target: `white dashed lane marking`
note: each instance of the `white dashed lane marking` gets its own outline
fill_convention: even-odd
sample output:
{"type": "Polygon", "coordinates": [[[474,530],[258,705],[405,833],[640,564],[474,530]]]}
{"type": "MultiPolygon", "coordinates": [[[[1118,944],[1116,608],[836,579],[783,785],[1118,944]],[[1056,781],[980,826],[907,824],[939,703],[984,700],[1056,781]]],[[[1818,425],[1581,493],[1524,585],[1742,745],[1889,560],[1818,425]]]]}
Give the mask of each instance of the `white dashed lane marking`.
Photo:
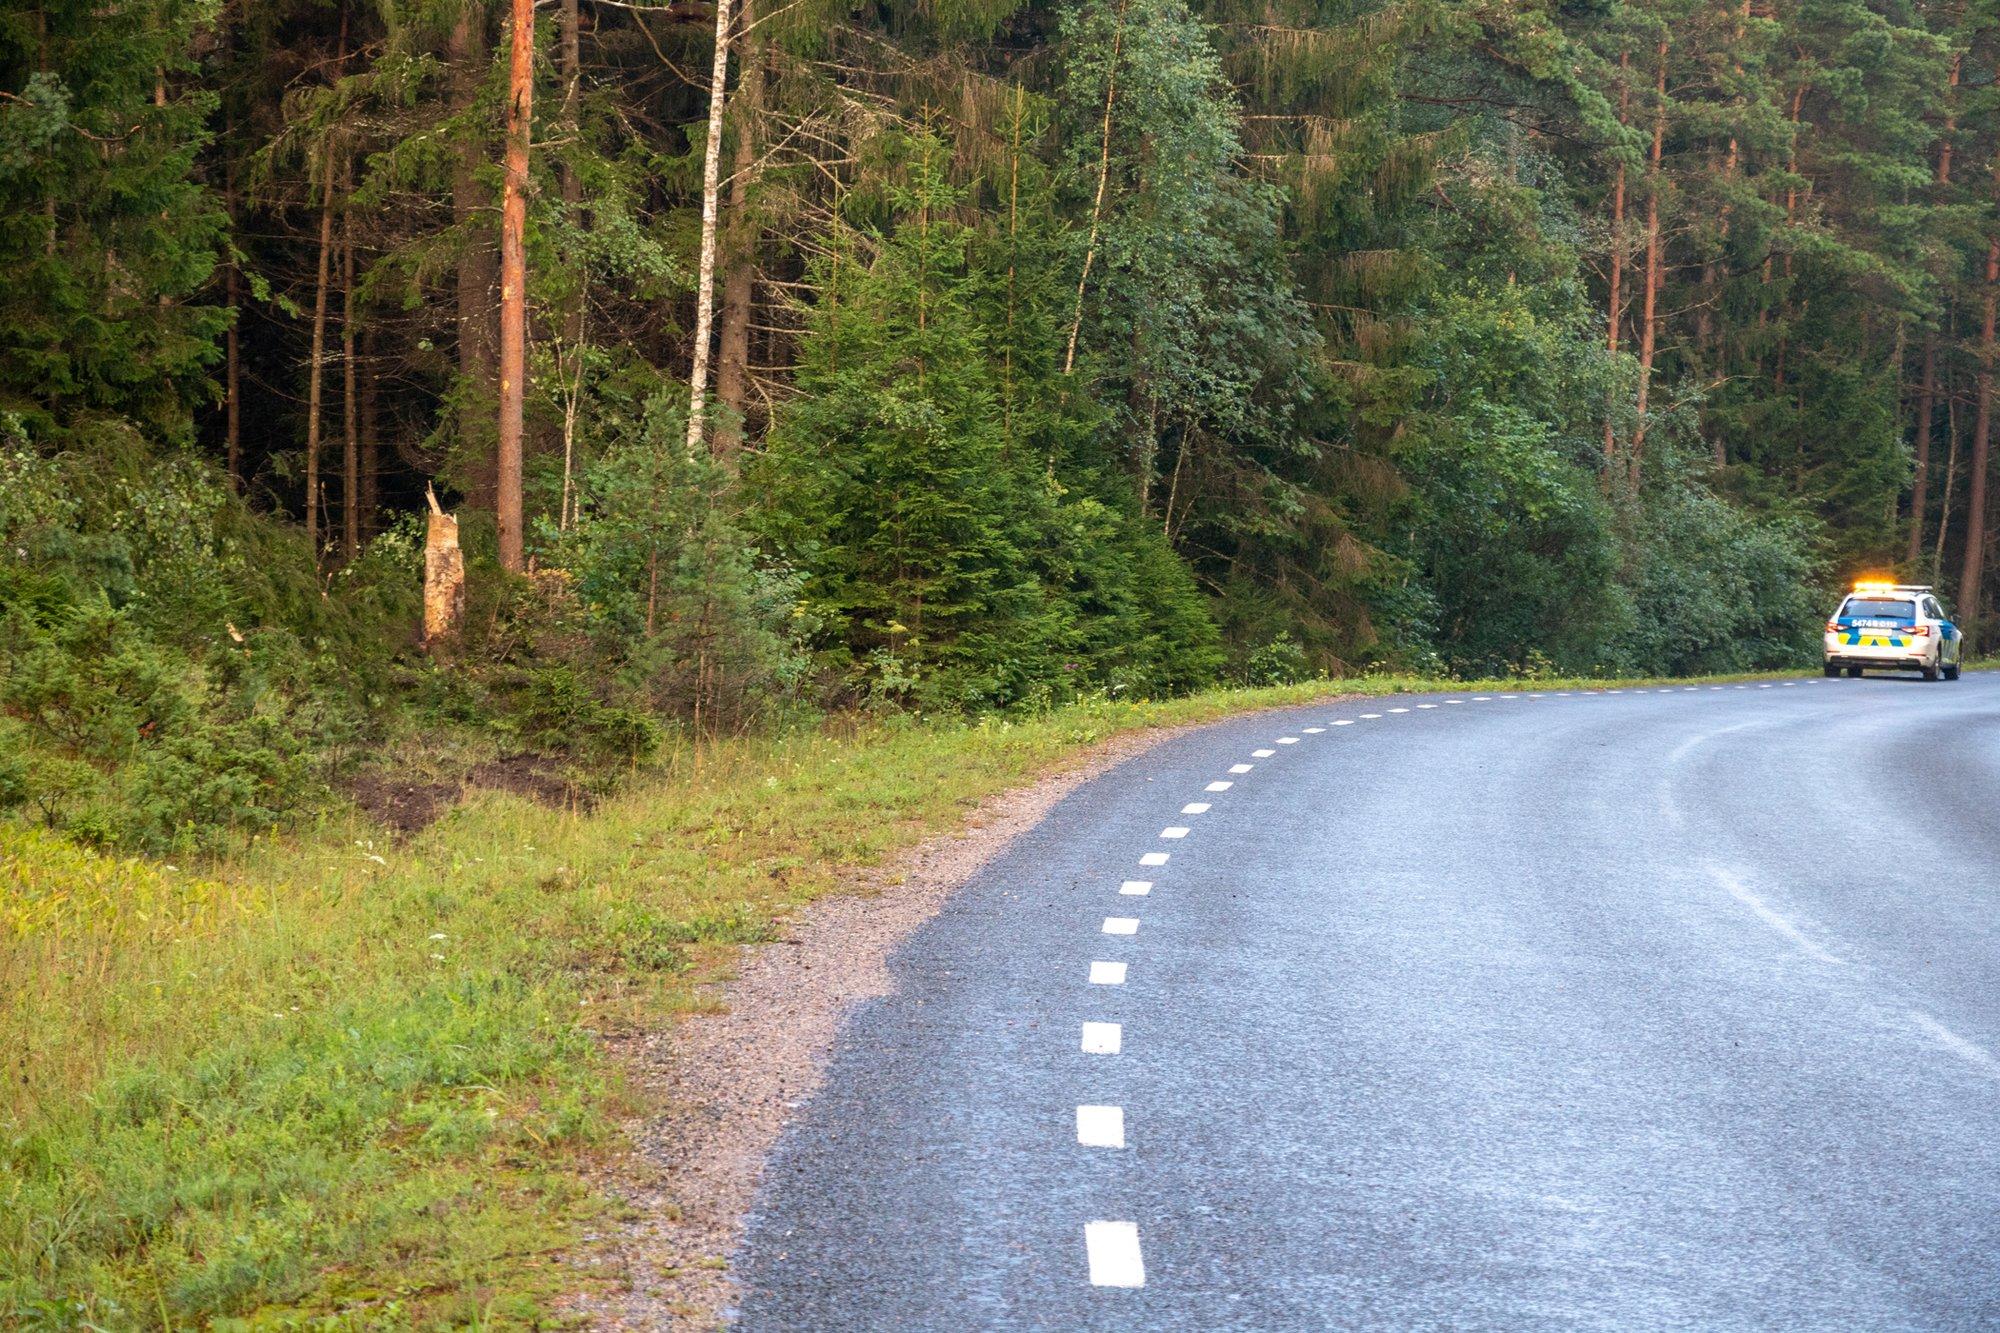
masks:
{"type": "Polygon", "coordinates": [[[1172,826],[1163,829],[1160,835],[1161,839],[1174,840],[1185,838],[1191,830],[1185,826],[1172,826]]]}
{"type": "Polygon", "coordinates": [[[1163,852],[1150,852],[1142,855],[1139,863],[1143,866],[1153,867],[1162,866],[1168,863],[1170,854],[1163,852]]]}
{"type": "Polygon", "coordinates": [[[1392,707],[1386,711],[1391,714],[1407,714],[1411,709],[1404,707],[1392,707]]]}
{"type": "Polygon", "coordinates": [[[1252,771],[1253,765],[1245,763],[1240,763],[1231,766],[1228,771],[1233,774],[1240,775],[1252,771]]]}
{"type": "Polygon", "coordinates": [[[1126,979],[1127,967],[1126,962],[1097,960],[1090,963],[1089,982],[1094,985],[1123,985],[1126,979]]]}
{"type": "Polygon", "coordinates": [[[1253,758],[1268,758],[1275,756],[1275,751],[1268,748],[1261,748],[1252,751],[1253,758]]]}
{"type": "Polygon", "coordinates": [[[1364,713],[1359,716],[1365,720],[1374,720],[1379,718],[1382,714],[1372,713],[1364,713]]]}
{"type": "Polygon", "coordinates": [[[1120,1024],[1107,1022],[1083,1022],[1081,1030],[1081,1049],[1083,1053],[1118,1055],[1122,1048],[1122,1029],[1120,1024]]]}
{"type": "Polygon", "coordinates": [[[1106,917],[1103,922],[1102,933],[1109,935],[1121,935],[1128,936],[1135,935],[1139,928],[1139,919],[1129,917],[1106,917]]]}
{"type": "Polygon", "coordinates": [[[1137,1288],[1145,1286],[1145,1274],[1136,1224],[1128,1221],[1093,1221],[1086,1224],[1086,1243],[1090,1280],[1094,1286],[1137,1288]]]}
{"type": "Polygon", "coordinates": [[[1277,739],[1277,744],[1282,745],[1290,745],[1299,743],[1299,738],[1295,737],[1282,737],[1277,739]]]}
{"type": "Polygon", "coordinates": [[[1192,802],[1182,807],[1181,813],[1188,815],[1198,815],[1208,812],[1211,807],[1210,803],[1204,802],[1192,802]]]}
{"type": "Polygon", "coordinates": [[[1153,881],[1137,880],[1127,880],[1122,883],[1119,891],[1122,895],[1135,896],[1144,896],[1149,894],[1153,885],[1153,881]]]}
{"type": "Polygon", "coordinates": [[[1204,790],[1211,792],[1221,792],[1229,790],[1234,784],[1226,780],[1219,780],[1208,783],[1204,790]]]}
{"type": "Polygon", "coordinates": [[[1120,1149],[1125,1148],[1124,1117],[1123,1109],[1117,1106],[1079,1105],[1076,1109],[1076,1131],[1078,1143],[1084,1146],[1120,1149]]]}
{"type": "Polygon", "coordinates": [[[1309,727],[1303,729],[1305,734],[1321,734],[1325,731],[1325,727],[1309,727]]]}
{"type": "Polygon", "coordinates": [[[1352,725],[1353,719],[1339,719],[1332,722],[1333,726],[1343,726],[1352,725]]]}
{"type": "Polygon", "coordinates": [[[1432,703],[1421,703],[1415,706],[1420,709],[1428,710],[1437,708],[1439,705],[1432,703]]]}

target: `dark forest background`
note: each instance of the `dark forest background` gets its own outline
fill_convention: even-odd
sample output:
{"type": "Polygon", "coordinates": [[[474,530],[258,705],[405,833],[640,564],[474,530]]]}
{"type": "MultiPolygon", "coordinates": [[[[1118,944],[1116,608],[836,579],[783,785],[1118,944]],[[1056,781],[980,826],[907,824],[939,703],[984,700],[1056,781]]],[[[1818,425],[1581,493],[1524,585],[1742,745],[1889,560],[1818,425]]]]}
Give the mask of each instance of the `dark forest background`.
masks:
{"type": "Polygon", "coordinates": [[[1828,586],[1864,570],[1940,584],[1978,640],[1992,620],[1987,489],[2000,235],[2000,19],[1989,4],[1902,0],[1433,0],[737,1],[256,0],[41,0],[0,13],[0,803],[97,841],[164,847],[269,823],[399,726],[458,727],[584,765],[641,757],[672,730],[745,730],[841,707],[980,712],[1375,669],[1464,674],[1718,673],[1809,662],[1828,586]],[[415,645],[426,488],[462,517],[472,572],[463,640],[431,656],[415,645]],[[531,93],[521,293],[502,283],[508,113],[531,93]],[[502,311],[516,294],[526,315],[518,474],[508,452],[502,311]],[[523,497],[514,553],[493,523],[513,484],[523,497]],[[533,12],[531,63],[510,62],[515,9],[533,12]]]}

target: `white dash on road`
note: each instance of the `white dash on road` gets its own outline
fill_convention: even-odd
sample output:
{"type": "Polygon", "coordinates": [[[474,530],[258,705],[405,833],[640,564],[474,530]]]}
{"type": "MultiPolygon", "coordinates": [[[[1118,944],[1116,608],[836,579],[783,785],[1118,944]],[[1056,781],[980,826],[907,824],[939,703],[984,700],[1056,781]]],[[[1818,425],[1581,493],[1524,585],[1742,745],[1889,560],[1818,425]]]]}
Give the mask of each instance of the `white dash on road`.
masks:
{"type": "Polygon", "coordinates": [[[1307,734],[1321,734],[1325,731],[1325,727],[1309,727],[1302,730],[1307,734]]]}
{"type": "Polygon", "coordinates": [[[1176,840],[1185,838],[1191,830],[1186,826],[1170,826],[1162,830],[1160,838],[1170,840],[1176,840]]]}
{"type": "Polygon", "coordinates": [[[1098,960],[1091,963],[1089,973],[1089,983],[1096,985],[1122,985],[1126,981],[1127,963],[1120,961],[1106,961],[1098,960]]]}
{"type": "Polygon", "coordinates": [[[1253,765],[1245,763],[1240,763],[1231,766],[1228,771],[1233,774],[1240,775],[1252,771],[1253,765]]]}
{"type": "Polygon", "coordinates": [[[1444,701],[1448,705],[1462,705],[1466,700],[1455,698],[1444,701]]]}
{"type": "Polygon", "coordinates": [[[1150,852],[1142,855],[1140,862],[1141,866],[1156,867],[1167,864],[1170,854],[1163,852],[1150,852]]]}
{"type": "Polygon", "coordinates": [[[1475,702],[1482,702],[1491,701],[1491,696],[1475,696],[1473,700],[1475,702]]]}
{"type": "Polygon", "coordinates": [[[1420,709],[1435,709],[1439,705],[1432,703],[1421,703],[1415,706],[1420,709]]]}
{"type": "Polygon", "coordinates": [[[1206,785],[1205,790],[1211,792],[1223,792],[1230,789],[1234,784],[1226,780],[1217,780],[1206,785]]]}
{"type": "Polygon", "coordinates": [[[1276,751],[1268,748],[1261,748],[1252,751],[1253,758],[1269,758],[1275,755],[1276,751]]]}
{"type": "Polygon", "coordinates": [[[1096,1286],[1126,1288],[1144,1287],[1145,1276],[1136,1223],[1127,1221],[1091,1221],[1085,1225],[1090,1282],[1096,1286]]]}
{"type": "Polygon", "coordinates": [[[1153,881],[1139,880],[1127,880],[1122,883],[1119,891],[1122,895],[1133,896],[1147,896],[1153,886],[1153,881]]]}
{"type": "Polygon", "coordinates": [[[1182,807],[1181,813],[1188,815],[1198,815],[1208,812],[1211,807],[1210,803],[1204,802],[1192,802],[1182,807]]]}
{"type": "Polygon", "coordinates": [[[1083,1022],[1081,1032],[1081,1049],[1083,1053],[1102,1054],[1119,1054],[1122,1046],[1122,1029],[1120,1024],[1107,1022],[1083,1022]]]}
{"type": "Polygon", "coordinates": [[[1277,744],[1282,745],[1290,745],[1299,743],[1299,738],[1295,737],[1282,737],[1277,739],[1277,744]]]}
{"type": "Polygon", "coordinates": [[[1354,724],[1352,719],[1340,719],[1333,721],[1332,725],[1337,726],[1345,726],[1354,724]]]}
{"type": "Polygon", "coordinates": [[[1406,707],[1392,707],[1386,711],[1391,714],[1405,714],[1411,710],[1406,707]]]}
{"type": "Polygon", "coordinates": [[[1139,919],[1128,917],[1108,917],[1103,920],[1102,933],[1113,935],[1135,935],[1139,928],[1139,919]]]}
{"type": "Polygon", "coordinates": [[[1364,713],[1359,716],[1365,720],[1374,720],[1380,718],[1382,714],[1372,713],[1364,713]]]}
{"type": "Polygon", "coordinates": [[[1077,1142],[1084,1146],[1112,1148],[1125,1148],[1123,1108],[1117,1106],[1079,1105],[1076,1109],[1077,1142]]]}

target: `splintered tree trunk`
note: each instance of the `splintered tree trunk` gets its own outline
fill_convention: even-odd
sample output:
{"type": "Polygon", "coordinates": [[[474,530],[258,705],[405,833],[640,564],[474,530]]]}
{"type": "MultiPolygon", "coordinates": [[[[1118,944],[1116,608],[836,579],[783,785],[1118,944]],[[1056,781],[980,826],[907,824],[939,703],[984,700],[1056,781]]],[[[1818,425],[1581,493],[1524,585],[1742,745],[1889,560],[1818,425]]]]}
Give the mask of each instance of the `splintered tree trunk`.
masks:
{"type": "Polygon", "coordinates": [[[1640,481],[1643,450],[1647,433],[1650,392],[1658,329],[1657,308],[1660,288],[1662,251],[1658,208],[1665,123],[1668,42],[1662,40],[1657,47],[1656,105],[1648,171],[1646,218],[1646,265],[1640,335],[1640,376],[1638,389],[1637,416],[1629,461],[1629,483],[1635,491],[1640,481]]]}
{"type": "MultiPolygon", "coordinates": [[[[742,45],[740,78],[736,96],[737,129],[730,182],[730,258],[724,275],[718,339],[716,392],[719,402],[730,409],[731,415],[717,426],[715,451],[723,456],[733,455],[741,447],[743,423],[748,409],[749,342],[758,249],[758,229],[749,215],[750,184],[756,168],[757,118],[763,104],[764,78],[762,42],[746,35],[742,45]]],[[[754,0],[740,0],[740,25],[747,35],[755,21],[754,0]]]]}
{"type": "Polygon", "coordinates": [[[319,513],[320,505],[323,377],[334,221],[335,173],[332,158],[334,148],[330,139],[322,145],[322,203],[318,244],[317,277],[309,365],[304,511],[307,539],[317,557],[320,543],[319,513]]]}
{"type": "MultiPolygon", "coordinates": [[[[1613,185],[1607,309],[1608,351],[1615,360],[1620,348],[1622,309],[1622,285],[1624,265],[1624,231],[1627,177],[1626,166],[1621,158],[1616,168],[1613,185]]],[[[1607,483],[1616,458],[1615,404],[1607,404],[1603,438],[1607,483]]],[[[1619,121],[1621,128],[1626,122],[1629,107],[1630,89],[1623,76],[1629,71],[1629,52],[1620,52],[1621,79],[1619,121]]]]}
{"type": "MultiPolygon", "coordinates": [[[[453,175],[453,211],[460,242],[456,279],[459,372],[461,379],[458,408],[460,448],[466,462],[470,496],[477,507],[490,510],[497,500],[497,480],[492,453],[492,407],[496,369],[497,328],[494,295],[498,269],[488,219],[489,202],[476,176],[485,159],[485,144],[474,134],[460,143],[453,175]]],[[[450,36],[449,56],[454,72],[454,98],[461,111],[475,103],[488,69],[487,0],[464,0],[450,36]]]]}
{"type": "Polygon", "coordinates": [[[464,610],[465,594],[465,569],[457,519],[443,511],[433,489],[427,488],[429,514],[425,550],[425,573],[422,641],[425,650],[434,655],[448,651],[457,641],[464,610]]]}
{"type": "Polygon", "coordinates": [[[1989,241],[1982,298],[1982,322],[1976,378],[1976,404],[1969,474],[1968,509],[1964,556],[1959,591],[1959,611],[1972,628],[1970,635],[1977,647],[1984,619],[1981,597],[1986,525],[1987,479],[1996,324],[1996,283],[2000,283],[2000,236],[1989,241]]]}
{"type": "MultiPolygon", "coordinates": [[[[353,217],[350,211],[343,216],[341,252],[343,297],[342,318],[343,412],[343,558],[351,562],[358,552],[361,538],[360,480],[360,451],[356,352],[355,297],[355,262],[353,242],[353,217]]],[[[351,174],[351,157],[344,168],[351,174]]]]}
{"type": "Polygon", "coordinates": [[[534,42],[533,0],[512,0],[512,27],[501,246],[501,321],[496,513],[500,564],[508,571],[519,572],[525,568],[523,525],[523,436],[526,356],[525,230],[532,113],[534,42]]]}
{"type": "Polygon", "coordinates": [[[714,316],[714,296],[723,122],[726,102],[727,72],[732,20],[730,0],[717,0],[704,166],[702,224],[697,280],[697,306],[690,380],[691,395],[686,444],[691,452],[699,449],[704,442],[714,316]]]}

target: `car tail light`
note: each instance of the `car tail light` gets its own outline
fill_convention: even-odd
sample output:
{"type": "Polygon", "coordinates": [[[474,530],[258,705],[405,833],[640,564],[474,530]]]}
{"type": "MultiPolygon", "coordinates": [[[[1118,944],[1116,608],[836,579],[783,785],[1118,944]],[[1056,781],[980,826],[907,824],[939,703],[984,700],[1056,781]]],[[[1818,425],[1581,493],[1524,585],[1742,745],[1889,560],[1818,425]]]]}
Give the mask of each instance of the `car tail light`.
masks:
{"type": "Polygon", "coordinates": [[[1918,624],[1904,631],[1916,637],[1926,637],[1931,633],[1931,629],[1928,625],[1918,624]]]}
{"type": "Polygon", "coordinates": [[[1826,633],[1838,633],[1842,630],[1837,620],[1829,620],[1826,624],[1826,633]]]}

